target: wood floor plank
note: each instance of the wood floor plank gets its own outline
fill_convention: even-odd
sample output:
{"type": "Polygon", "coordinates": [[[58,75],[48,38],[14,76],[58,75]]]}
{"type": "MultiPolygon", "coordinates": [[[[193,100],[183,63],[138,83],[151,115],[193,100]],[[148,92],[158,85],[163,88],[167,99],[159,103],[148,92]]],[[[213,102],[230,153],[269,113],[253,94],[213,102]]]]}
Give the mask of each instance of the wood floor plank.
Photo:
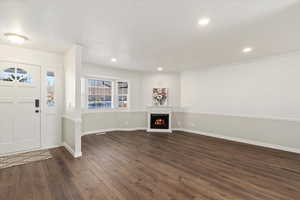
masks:
{"type": "Polygon", "coordinates": [[[174,134],[153,133],[149,135],[142,131],[133,131],[131,132],[113,132],[102,135],[90,135],[82,137],[82,145],[83,157],[75,159],[63,148],[51,149],[54,158],[47,160],[0,170],[0,200],[107,200],[299,200],[300,192],[300,155],[261,147],[178,131],[174,134]]]}

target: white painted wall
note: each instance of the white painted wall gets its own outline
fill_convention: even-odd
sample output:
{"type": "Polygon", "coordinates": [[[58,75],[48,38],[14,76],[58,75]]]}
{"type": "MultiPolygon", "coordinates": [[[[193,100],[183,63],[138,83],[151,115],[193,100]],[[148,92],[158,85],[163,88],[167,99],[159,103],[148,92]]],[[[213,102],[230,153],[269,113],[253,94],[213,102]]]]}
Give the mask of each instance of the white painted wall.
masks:
{"type": "Polygon", "coordinates": [[[18,47],[5,45],[0,45],[0,60],[5,61],[15,62],[29,64],[37,65],[41,66],[42,71],[41,80],[42,80],[41,87],[41,116],[42,120],[41,135],[42,140],[41,142],[42,148],[57,146],[61,145],[61,119],[63,107],[63,102],[64,98],[63,95],[64,85],[63,78],[64,74],[63,67],[63,55],[41,51],[36,50],[32,50],[18,47]],[[54,71],[56,75],[56,79],[55,96],[57,104],[55,108],[48,109],[46,106],[46,74],[47,70],[54,71]]]}
{"type": "MultiPolygon", "coordinates": [[[[156,87],[164,87],[169,88],[170,104],[175,107],[180,107],[180,77],[178,73],[156,73],[135,71],[131,71],[88,64],[84,64],[83,71],[83,78],[90,77],[94,77],[125,80],[129,81],[130,99],[130,106],[128,110],[120,110],[116,109],[112,110],[103,110],[97,111],[84,109],[84,112],[82,116],[83,126],[83,134],[89,133],[100,132],[106,130],[119,130],[146,129],[147,124],[145,108],[152,105],[152,89],[156,87]]],[[[85,99],[85,94],[83,91],[82,95],[82,99],[85,99]]]]}
{"type": "Polygon", "coordinates": [[[198,132],[222,138],[275,148],[296,152],[300,152],[299,138],[300,124],[300,96],[299,89],[300,81],[299,77],[300,71],[300,53],[291,53],[291,54],[269,57],[246,63],[227,65],[188,71],[181,73],[181,102],[185,112],[181,114],[180,122],[183,129],[185,130],[198,132]]]}
{"type": "Polygon", "coordinates": [[[141,93],[142,101],[144,106],[151,106],[152,104],[152,92],[153,88],[168,88],[169,90],[169,106],[172,106],[176,108],[180,107],[180,97],[181,93],[180,84],[180,74],[178,73],[143,73],[142,80],[142,89],[141,93]]]}
{"type": "Polygon", "coordinates": [[[237,64],[220,66],[196,70],[188,71],[181,73],[181,102],[186,112],[218,114],[223,115],[246,116],[264,118],[296,119],[300,120],[300,95],[299,91],[300,79],[300,52],[286,55],[270,57],[262,59],[258,59],[252,62],[241,64],[237,64]]]}
{"type": "Polygon", "coordinates": [[[83,71],[84,77],[100,77],[125,80],[129,81],[130,87],[130,110],[144,110],[148,106],[152,106],[152,88],[169,88],[169,102],[170,106],[179,107],[180,105],[180,73],[163,73],[165,72],[157,73],[145,72],[124,70],[120,69],[112,68],[89,64],[84,64],[83,71]]]}
{"type": "MultiPolygon", "coordinates": [[[[130,93],[129,102],[130,100],[129,110],[138,110],[142,109],[141,95],[140,91],[142,90],[141,85],[142,81],[141,76],[141,72],[125,70],[94,65],[90,64],[84,64],[83,67],[83,78],[92,77],[102,78],[126,80],[129,81],[129,87],[130,93]]],[[[85,100],[85,93],[82,94],[82,99],[85,100]]]]}
{"type": "Polygon", "coordinates": [[[77,45],[73,45],[67,52],[65,52],[64,58],[65,80],[65,107],[66,113],[73,113],[80,112],[81,108],[81,88],[82,66],[82,50],[81,46],[77,45]]]}
{"type": "Polygon", "coordinates": [[[1,60],[4,60],[25,63],[40,65],[46,67],[52,67],[61,69],[63,65],[63,55],[52,53],[41,51],[22,48],[14,46],[4,45],[0,45],[0,56],[1,60]]]}

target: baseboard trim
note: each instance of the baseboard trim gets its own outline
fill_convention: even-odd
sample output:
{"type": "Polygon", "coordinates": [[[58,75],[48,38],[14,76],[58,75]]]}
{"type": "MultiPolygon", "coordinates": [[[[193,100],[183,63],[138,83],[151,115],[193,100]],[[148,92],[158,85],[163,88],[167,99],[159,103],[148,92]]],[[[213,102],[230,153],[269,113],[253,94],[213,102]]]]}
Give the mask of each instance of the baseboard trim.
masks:
{"type": "Polygon", "coordinates": [[[63,142],[63,145],[68,152],[75,158],[81,157],[82,156],[82,152],[74,152],[74,151],[67,143],[63,142]]]}
{"type": "Polygon", "coordinates": [[[57,144],[55,145],[51,145],[42,147],[41,150],[52,149],[64,146],[61,144],[57,144]]]}
{"type": "Polygon", "coordinates": [[[300,149],[296,148],[287,147],[279,145],[267,143],[251,140],[244,139],[240,138],[233,137],[220,135],[218,134],[204,132],[192,130],[182,128],[178,128],[176,129],[172,129],[175,131],[181,131],[191,133],[198,134],[206,136],[218,138],[226,140],[232,141],[249,144],[257,146],[259,146],[274,149],[300,154],[300,149]]]}
{"type": "Polygon", "coordinates": [[[163,133],[172,133],[173,130],[171,129],[147,129],[146,131],[149,133],[153,132],[152,133],[158,132],[163,133]]]}
{"type": "MultiPolygon", "coordinates": [[[[287,147],[279,145],[267,143],[251,140],[244,139],[240,138],[227,136],[211,133],[204,132],[181,128],[173,128],[172,131],[182,131],[184,132],[198,134],[206,136],[218,138],[226,140],[238,142],[248,144],[264,147],[274,149],[291,152],[300,154],[300,149],[296,148],[287,147]]],[[[101,133],[105,132],[120,131],[130,131],[143,130],[147,131],[147,128],[143,127],[145,128],[120,128],[106,129],[102,129],[94,131],[85,132],[81,135],[87,135],[101,133]]]]}
{"type": "Polygon", "coordinates": [[[82,134],[83,135],[81,136],[94,134],[107,132],[120,131],[132,131],[143,130],[147,130],[147,128],[145,127],[141,127],[143,128],[115,128],[107,129],[103,129],[92,131],[83,132],[82,134]]]}
{"type": "Polygon", "coordinates": [[[70,116],[66,114],[61,116],[63,117],[61,118],[65,118],[72,121],[76,122],[80,122],[81,124],[82,120],[81,118],[77,118],[70,116]]]}
{"type": "Polygon", "coordinates": [[[64,146],[61,144],[56,144],[58,145],[54,145],[41,147],[34,148],[22,151],[13,152],[9,153],[0,154],[1,158],[3,156],[9,156],[19,154],[31,152],[36,151],[44,150],[48,150],[64,146]]]}

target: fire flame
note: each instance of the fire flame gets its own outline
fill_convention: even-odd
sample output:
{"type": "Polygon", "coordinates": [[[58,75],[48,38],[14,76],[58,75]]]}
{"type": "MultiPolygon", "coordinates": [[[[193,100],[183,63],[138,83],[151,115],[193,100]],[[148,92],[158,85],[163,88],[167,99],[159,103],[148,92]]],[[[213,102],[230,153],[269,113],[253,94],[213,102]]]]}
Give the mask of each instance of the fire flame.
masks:
{"type": "Polygon", "coordinates": [[[165,121],[162,119],[156,119],[154,124],[157,125],[161,125],[165,124],[165,121]]]}

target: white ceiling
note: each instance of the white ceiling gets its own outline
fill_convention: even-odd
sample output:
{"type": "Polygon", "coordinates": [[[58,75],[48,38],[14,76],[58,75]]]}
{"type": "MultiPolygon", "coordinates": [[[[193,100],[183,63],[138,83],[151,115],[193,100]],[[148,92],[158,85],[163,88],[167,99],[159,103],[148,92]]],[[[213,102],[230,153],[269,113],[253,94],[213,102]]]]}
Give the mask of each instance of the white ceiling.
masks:
{"type": "Polygon", "coordinates": [[[39,49],[62,53],[74,43],[82,44],[84,48],[84,62],[130,69],[145,70],[154,70],[160,65],[166,70],[175,71],[193,68],[238,62],[257,57],[292,51],[300,50],[300,0],[253,0],[249,1],[235,0],[106,0],[0,0],[0,33],[1,43],[6,43],[3,36],[4,32],[14,32],[28,36],[30,40],[24,46],[30,48],[39,49]],[[204,16],[211,17],[211,24],[204,28],[197,25],[198,19],[204,16]],[[241,51],[244,46],[251,46],[255,49],[250,55],[244,55],[241,51]],[[119,61],[115,63],[109,62],[111,57],[116,57],[119,61]]]}

